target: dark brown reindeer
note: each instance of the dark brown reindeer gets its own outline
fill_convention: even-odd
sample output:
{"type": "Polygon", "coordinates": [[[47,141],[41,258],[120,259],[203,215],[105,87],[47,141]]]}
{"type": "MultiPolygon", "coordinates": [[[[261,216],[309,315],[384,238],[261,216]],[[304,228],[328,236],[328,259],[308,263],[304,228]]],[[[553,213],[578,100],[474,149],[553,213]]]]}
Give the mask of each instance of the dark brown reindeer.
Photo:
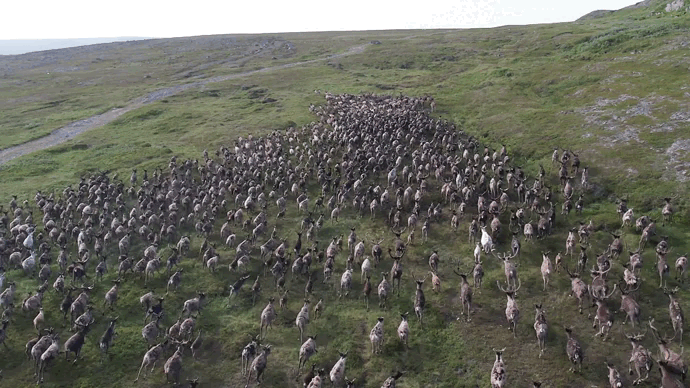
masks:
{"type": "Polygon", "coordinates": [[[657,364],[659,365],[659,369],[661,374],[661,388],[684,388],[684,384],[674,375],[674,367],[669,361],[663,360],[657,360],[657,364]]]}

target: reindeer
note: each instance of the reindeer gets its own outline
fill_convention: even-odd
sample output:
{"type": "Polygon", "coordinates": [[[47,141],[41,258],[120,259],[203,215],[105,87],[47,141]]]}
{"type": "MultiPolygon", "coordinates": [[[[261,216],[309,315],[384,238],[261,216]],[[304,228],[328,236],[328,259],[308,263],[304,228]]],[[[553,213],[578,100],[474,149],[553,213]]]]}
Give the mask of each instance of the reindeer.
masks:
{"type": "Polygon", "coordinates": [[[688,267],[688,256],[686,253],[686,255],[678,257],[675,264],[676,275],[675,279],[681,283],[684,283],[685,275],[685,273],[688,267]]]}
{"type": "Polygon", "coordinates": [[[635,221],[633,208],[629,208],[622,216],[622,227],[626,226],[631,227],[634,221],[635,221]]]}
{"type": "Polygon", "coordinates": [[[652,221],[649,216],[643,215],[635,220],[635,225],[636,231],[640,232],[641,231],[645,229],[652,221]]]}
{"type": "Polygon", "coordinates": [[[119,317],[115,317],[117,318],[112,319],[103,335],[101,337],[99,342],[99,346],[102,352],[107,355],[109,348],[113,346],[112,342],[113,342],[115,336],[117,335],[115,331],[115,325],[119,317]]]}
{"type": "MultiPolygon", "coordinates": [[[[342,381],[345,380],[345,372],[347,353],[343,353],[339,352],[339,360],[335,363],[333,367],[329,373],[329,378],[331,382],[332,386],[339,386],[342,381]]],[[[348,380],[348,386],[351,384],[348,380]]]]}
{"type": "Polygon", "coordinates": [[[378,286],[377,291],[379,299],[379,308],[385,308],[388,296],[390,292],[390,285],[387,280],[388,273],[382,271],[382,279],[378,286]]]}
{"type": "Polygon", "coordinates": [[[575,366],[578,366],[580,374],[582,371],[582,365],[584,357],[584,353],[582,348],[579,342],[572,334],[572,329],[567,327],[565,329],[567,336],[566,352],[568,357],[573,366],[568,370],[574,373],[575,371],[575,366]]]}
{"type": "Polygon", "coordinates": [[[298,374],[301,370],[303,366],[304,367],[308,361],[310,357],[318,352],[316,348],[316,344],[315,340],[316,336],[308,336],[308,339],[301,346],[299,352],[299,357],[298,374]]]}
{"type": "Polygon", "coordinates": [[[404,345],[407,349],[408,346],[409,332],[408,315],[410,314],[406,312],[405,314],[401,314],[401,322],[398,327],[397,329],[397,333],[400,340],[404,345]]]}
{"type": "Polygon", "coordinates": [[[674,211],[673,207],[671,203],[672,198],[664,198],[665,204],[662,209],[663,225],[667,223],[672,223],[673,221],[673,217],[674,211]]]}
{"type": "Polygon", "coordinates": [[[273,304],[275,299],[271,296],[268,303],[261,313],[260,320],[260,331],[259,335],[256,339],[265,339],[267,335],[269,326],[272,329],[272,322],[276,319],[276,314],[275,309],[273,304]]]}
{"type": "Polygon", "coordinates": [[[592,297],[596,297],[600,299],[605,299],[605,296],[609,289],[606,280],[607,275],[610,270],[610,266],[607,270],[603,271],[600,270],[598,271],[593,268],[589,271],[592,277],[592,281],[589,287],[589,292],[592,297]]]}
{"type": "Polygon", "coordinates": [[[340,293],[339,298],[343,298],[343,295],[348,296],[352,286],[352,269],[348,269],[342,274],[341,278],[340,287],[340,293]]]}
{"type": "Polygon", "coordinates": [[[392,258],[394,262],[390,272],[392,286],[392,290],[396,290],[396,279],[397,281],[397,292],[399,296],[400,290],[400,284],[403,272],[401,261],[405,253],[405,250],[401,251],[403,252],[397,256],[393,256],[389,248],[389,254],[391,258],[392,258]]]}
{"type": "Polygon", "coordinates": [[[510,256],[506,252],[503,256],[494,254],[495,257],[504,262],[504,271],[506,279],[506,284],[510,287],[515,287],[518,280],[517,269],[517,265],[511,261],[515,256],[510,256]]]}
{"type": "MultiPolygon", "coordinates": [[[[472,296],[473,292],[467,280],[467,274],[463,273],[460,273],[454,269],[454,273],[461,278],[460,285],[461,312],[461,315],[464,315],[465,307],[467,308],[467,322],[471,322],[471,316],[472,296]]],[[[477,283],[475,279],[475,285],[477,283]]]]}
{"type": "Polygon", "coordinates": [[[432,271],[428,271],[430,276],[431,274],[432,288],[435,293],[440,293],[441,291],[441,280],[437,273],[432,271]]]}
{"type": "Polygon", "coordinates": [[[634,329],[636,323],[640,326],[640,313],[641,315],[640,307],[636,300],[632,297],[631,293],[639,289],[639,283],[636,289],[632,290],[624,290],[622,284],[620,289],[621,293],[621,306],[619,311],[627,313],[622,323],[624,326],[629,319],[634,329]]]}
{"type": "Polygon", "coordinates": [[[664,289],[664,294],[669,297],[669,305],[668,307],[670,318],[674,332],[674,337],[679,334],[679,341],[682,345],[683,341],[683,337],[684,315],[679,302],[675,296],[679,289],[678,286],[672,290],[664,289]]]}
{"type": "Polygon", "coordinates": [[[371,278],[369,274],[367,274],[366,279],[366,280],[363,285],[362,295],[365,301],[366,310],[369,311],[369,298],[371,293],[372,287],[371,282],[371,278]]]}
{"type": "Polygon", "coordinates": [[[561,252],[558,252],[554,260],[555,267],[555,271],[558,273],[560,273],[560,271],[563,266],[563,259],[561,255],[561,252]]]}
{"type": "Polygon", "coordinates": [[[355,249],[355,245],[357,238],[354,227],[350,228],[351,231],[348,237],[347,243],[348,249],[350,254],[353,254],[355,249]]]}
{"type": "Polygon", "coordinates": [[[372,354],[379,354],[382,352],[382,348],[384,343],[384,332],[383,328],[384,318],[380,316],[376,325],[372,329],[369,336],[372,346],[372,354]]]}
{"type": "Polygon", "coordinates": [[[685,386],[679,379],[674,376],[674,367],[669,361],[663,360],[657,360],[657,364],[659,365],[659,369],[661,374],[661,388],[681,388],[685,386]]]}
{"type": "Polygon", "coordinates": [[[425,281],[427,277],[425,277],[421,280],[419,280],[415,277],[414,279],[416,283],[416,288],[414,305],[414,309],[415,313],[419,320],[420,324],[423,324],[423,313],[425,305],[425,296],[422,288],[425,281]]]}
{"type": "Polygon", "coordinates": [[[579,314],[582,314],[582,309],[584,298],[589,296],[589,289],[581,278],[579,273],[571,273],[566,265],[565,268],[566,272],[571,279],[571,290],[570,295],[575,296],[578,301],[579,314]]]}
{"type": "Polygon", "coordinates": [[[51,336],[52,341],[48,348],[41,354],[39,364],[38,380],[37,383],[43,383],[45,370],[48,364],[57,358],[59,354],[59,335],[56,333],[51,336]]]}
{"type": "Polygon", "coordinates": [[[185,315],[190,316],[194,313],[200,314],[207,295],[203,292],[198,292],[198,296],[194,298],[184,301],[183,309],[180,315],[181,317],[185,315]]]}
{"type": "Polygon", "coordinates": [[[477,235],[479,231],[479,228],[476,217],[473,217],[468,229],[468,240],[471,244],[472,243],[476,242],[477,238],[477,235]]]}
{"type": "Polygon", "coordinates": [[[374,266],[377,267],[381,260],[383,253],[383,249],[382,249],[380,244],[385,240],[381,239],[372,246],[371,254],[374,259],[374,266]]]}
{"type": "Polygon", "coordinates": [[[545,345],[548,333],[548,326],[546,318],[546,314],[541,304],[535,304],[536,313],[535,314],[535,319],[534,328],[536,333],[538,344],[540,350],[539,357],[541,358],[545,350],[545,345]]]}
{"type": "Polygon", "coordinates": [[[609,363],[607,363],[609,384],[611,388],[621,388],[623,385],[622,379],[619,372],[616,369],[613,364],[609,363]]]}
{"type": "MultiPolygon", "coordinates": [[[[635,273],[635,269],[634,265],[631,261],[624,269],[623,280],[627,289],[630,289],[639,285],[640,280],[635,273]]],[[[621,285],[622,291],[624,289],[621,285]]]]}
{"type": "Polygon", "coordinates": [[[257,337],[252,339],[252,341],[246,345],[243,349],[241,353],[241,372],[242,376],[246,375],[249,371],[251,363],[256,355],[258,348],[259,337],[257,337]]]}
{"type": "Polygon", "coordinates": [[[511,246],[512,256],[520,258],[521,246],[519,239],[519,233],[517,232],[513,232],[513,234],[511,242],[511,246]]]}
{"type": "MultiPolygon", "coordinates": [[[[322,369],[316,370],[316,364],[312,363],[311,369],[307,373],[303,379],[303,387],[305,388],[309,388],[313,379],[318,375],[321,375],[322,370],[324,375],[326,370],[322,369]]],[[[319,379],[319,384],[321,384],[321,382],[319,379]]]]}
{"type": "Polygon", "coordinates": [[[486,254],[492,253],[494,250],[494,245],[493,240],[490,234],[486,231],[486,227],[482,226],[481,228],[482,236],[480,240],[483,249],[486,254]]]}
{"type": "Polygon", "coordinates": [[[577,264],[577,272],[581,272],[585,271],[588,259],[587,250],[588,246],[580,245],[580,253],[577,264]]]}
{"type": "Polygon", "coordinates": [[[592,307],[597,307],[595,316],[593,320],[592,328],[599,326],[599,330],[594,336],[602,336],[602,339],[605,341],[612,326],[613,322],[613,317],[606,304],[606,300],[615,292],[616,284],[614,284],[614,289],[608,295],[602,294],[594,294],[590,289],[590,294],[594,302],[592,307]]]}
{"type": "Polygon", "coordinates": [[[253,360],[249,370],[247,373],[247,381],[245,387],[248,387],[251,377],[253,371],[256,375],[257,384],[261,382],[261,377],[267,365],[267,358],[271,351],[271,345],[262,346],[262,352],[255,358],[253,360]]]}
{"type": "Polygon", "coordinates": [[[491,384],[491,388],[504,388],[506,385],[506,374],[505,365],[503,360],[502,355],[506,348],[504,348],[500,350],[493,349],[496,355],[496,358],[492,367],[490,380],[491,384]]]}
{"type": "Polygon", "coordinates": [[[608,250],[611,254],[612,258],[618,258],[623,251],[623,240],[621,239],[621,235],[617,235],[609,232],[614,239],[609,245],[608,250]]]}
{"type": "Polygon", "coordinates": [[[520,280],[518,278],[518,284],[517,288],[513,289],[508,284],[508,291],[499,285],[501,284],[497,281],[497,285],[500,290],[506,294],[507,298],[505,313],[509,325],[509,329],[513,332],[515,338],[517,338],[516,333],[516,329],[520,314],[516,300],[516,294],[521,286],[520,280]]]}
{"type": "Polygon", "coordinates": [[[475,260],[475,262],[472,273],[473,274],[474,288],[480,289],[481,287],[484,274],[482,263],[480,260],[475,260]]]}
{"type": "Polygon", "coordinates": [[[637,377],[633,382],[633,385],[637,385],[642,382],[647,380],[649,377],[649,373],[652,367],[652,355],[641,343],[646,333],[646,332],[635,335],[631,335],[624,333],[625,337],[630,341],[632,348],[630,358],[628,362],[629,370],[629,374],[632,375],[634,366],[637,377]],[[641,370],[645,370],[645,376],[643,379],[641,370]]]}
{"type": "Polygon", "coordinates": [[[310,302],[307,298],[303,301],[305,302],[303,306],[298,314],[296,318],[295,323],[299,330],[300,334],[300,343],[304,342],[303,338],[304,332],[309,321],[309,306],[310,302]]]}
{"type": "Polygon", "coordinates": [[[182,358],[183,348],[181,344],[179,344],[175,353],[164,363],[164,372],[166,376],[166,382],[172,382],[176,385],[180,384],[179,383],[180,374],[182,367],[182,358]]]}
{"type": "Polygon", "coordinates": [[[543,280],[543,290],[545,291],[547,285],[549,281],[549,276],[553,271],[552,264],[550,258],[549,259],[548,254],[549,252],[542,252],[542,256],[543,260],[541,266],[541,272],[543,280]]]}
{"type": "Polygon", "coordinates": [[[662,337],[654,326],[654,319],[650,317],[649,324],[649,328],[651,329],[657,343],[659,350],[660,361],[665,362],[668,372],[679,375],[685,380],[688,370],[688,368],[682,357],[682,352],[679,354],[670,349],[667,345],[673,339],[671,338],[662,337]]]}
{"type": "Polygon", "coordinates": [[[656,223],[652,220],[650,220],[650,223],[643,229],[638,246],[638,250],[642,250],[646,245],[649,240],[650,237],[656,234],[656,223]]]}
{"type": "Polygon", "coordinates": [[[664,281],[664,277],[668,275],[670,271],[670,269],[667,263],[666,256],[667,255],[657,255],[657,260],[656,267],[660,280],[660,284],[658,288],[660,288],[660,289],[665,287],[664,281]]]}
{"type": "Polygon", "coordinates": [[[403,372],[398,372],[388,377],[383,383],[381,387],[382,388],[396,388],[396,382],[401,376],[402,378],[403,372]]]}

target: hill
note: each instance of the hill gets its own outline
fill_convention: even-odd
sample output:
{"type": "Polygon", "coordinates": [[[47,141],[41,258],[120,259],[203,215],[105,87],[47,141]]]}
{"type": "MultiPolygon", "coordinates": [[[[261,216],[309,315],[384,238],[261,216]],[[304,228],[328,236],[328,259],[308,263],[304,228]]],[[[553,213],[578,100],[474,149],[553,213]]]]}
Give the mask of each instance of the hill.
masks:
{"type": "MultiPolygon", "coordinates": [[[[343,250],[336,256],[331,281],[323,284],[324,261],[315,260],[311,307],[323,298],[323,315],[307,324],[307,335],[317,334],[318,353],[308,361],[330,370],[341,352],[348,351],[346,375],[360,386],[379,387],[393,371],[403,370],[400,387],[487,387],[496,348],[503,348],[509,385],[524,386],[537,378],[549,386],[605,385],[608,361],[624,374],[631,347],[623,334],[635,331],[617,313],[607,342],[595,337],[590,314],[578,314],[575,299],[569,296],[571,281],[563,271],[553,274],[545,292],[541,276],[542,252],[564,252],[569,229],[590,223],[587,270],[619,235],[624,247],[622,257],[612,257],[608,286],[618,283],[642,232],[622,224],[616,212],[618,198],[626,197],[636,216],[647,215],[656,221],[657,231],[642,252],[641,287],[636,293],[644,323],[652,316],[664,335],[672,336],[666,297],[658,287],[655,248],[667,235],[671,273],[677,257],[688,251],[688,161],[690,96],[686,80],[689,19],[684,11],[664,12],[665,2],[655,2],[572,23],[473,30],[377,31],[195,37],[106,44],[0,58],[0,147],[8,148],[36,139],[83,118],[89,130],[56,145],[6,162],[0,166],[0,203],[9,204],[13,193],[22,209],[20,225],[30,216],[46,240],[51,240],[41,201],[65,201],[75,189],[74,202],[87,201],[107,223],[94,216],[94,240],[135,211],[130,255],[137,263],[156,235],[160,242],[156,251],[165,263],[181,235],[190,235],[191,249],[181,260],[182,284],[165,297],[164,329],[174,325],[185,301],[203,291],[209,300],[195,323],[205,339],[196,359],[184,352],[182,379],[199,377],[202,386],[245,386],[240,370],[240,351],[259,330],[259,318],[270,297],[281,299],[270,273],[265,274],[260,246],[270,240],[272,229],[292,250],[305,215],[298,210],[297,194],[306,193],[312,210],[330,170],[342,169],[338,188],[351,191],[337,223],[329,220],[328,200],[335,192],[324,193],[324,221],[313,237],[319,240],[317,252],[324,252],[332,238],[344,237],[343,250]],[[491,254],[481,253],[485,274],[482,290],[475,290],[471,323],[460,312],[458,279],[452,270],[470,271],[474,246],[466,236],[482,187],[471,196],[457,232],[451,226],[453,204],[440,193],[444,184],[473,163],[462,157],[462,146],[478,154],[476,183],[486,162],[488,179],[499,175],[493,155],[505,145],[509,158],[505,167],[523,171],[531,188],[544,166],[540,202],[525,218],[536,225],[551,195],[556,213],[552,233],[530,242],[521,237],[518,304],[522,313],[514,339],[504,316],[506,298],[494,284],[505,286],[503,264],[491,254]],[[347,236],[353,227],[368,256],[374,242],[383,239],[384,254],[395,243],[388,216],[396,198],[395,191],[370,220],[370,201],[388,186],[387,175],[399,155],[402,166],[424,166],[400,183],[403,190],[428,185],[420,200],[416,237],[404,254],[401,294],[391,296],[387,309],[379,309],[376,294],[368,311],[359,297],[362,283],[356,266],[350,295],[339,298],[339,283],[347,262],[347,236]],[[228,246],[221,231],[229,212],[244,206],[250,184],[267,199],[267,229],[249,251],[249,264],[239,266],[236,245],[228,246]],[[581,165],[573,182],[573,204],[583,193],[583,213],[559,214],[565,199],[552,153],[556,147],[578,155],[581,165]],[[414,315],[415,279],[428,275],[428,258],[437,249],[442,292],[433,292],[427,279],[423,326],[414,315]],[[178,196],[180,208],[185,195],[199,210],[179,210],[174,240],[155,223],[139,232],[154,212],[166,215],[158,222],[168,225],[175,194],[166,195],[174,179],[188,190],[178,196]],[[583,373],[567,373],[565,325],[572,326],[586,353],[583,373]],[[540,358],[531,315],[534,304],[545,305],[550,328],[544,356],[540,358]],[[361,103],[359,94],[383,96],[365,112],[378,112],[379,126],[362,116],[359,123],[340,121],[358,114],[356,108],[341,116],[338,110],[361,103]],[[381,355],[372,355],[369,334],[379,316],[384,316],[385,341],[381,355]],[[244,143],[254,150],[270,147],[284,151],[283,160],[242,158],[244,143]],[[202,265],[204,234],[215,247],[219,259],[215,273],[202,265]],[[410,312],[410,348],[399,343],[395,330],[404,312],[410,312]],[[661,209],[667,196],[675,209],[673,223],[663,222],[661,209]],[[276,199],[288,189],[285,214],[279,218],[276,199]],[[293,172],[297,193],[286,183],[280,188],[280,176],[293,172]],[[230,298],[230,286],[249,274],[239,294],[230,298]],[[250,289],[258,276],[262,288],[255,304],[250,289]],[[589,186],[580,185],[582,166],[589,170],[589,186]],[[210,178],[222,165],[229,181],[210,178]],[[427,243],[421,238],[425,217],[429,217],[427,243]],[[406,116],[395,110],[418,101],[406,116]],[[132,168],[138,176],[130,193],[132,168]],[[149,184],[141,189],[145,169],[149,184]]],[[[124,273],[115,308],[104,306],[104,296],[118,277],[119,236],[104,245],[103,252],[109,270],[101,282],[95,279],[96,247],[90,242],[86,285],[94,284],[92,299],[95,320],[76,366],[59,357],[46,371],[44,386],[131,386],[148,346],[141,337],[143,310],[137,299],[150,289],[165,295],[168,278],[165,268],[146,284],[138,275],[124,273]],[[117,316],[117,335],[106,359],[97,344],[110,319],[117,316]]],[[[298,386],[295,370],[300,342],[295,320],[302,307],[306,277],[287,271],[285,288],[290,290],[285,311],[276,305],[277,317],[263,343],[273,345],[262,387],[298,386]]],[[[33,364],[25,358],[24,345],[37,334],[32,324],[36,312],[22,312],[21,303],[41,282],[10,265],[5,278],[17,282],[17,297],[0,363],[4,384],[34,386],[33,364]]],[[[89,217],[75,208],[48,218],[70,225],[67,250],[71,261],[79,257],[77,238],[89,217]]],[[[45,294],[46,323],[59,331],[61,345],[72,335],[59,310],[63,296],[50,288],[45,294]]],[[[516,189],[510,188],[508,209],[497,216],[503,228],[495,237],[497,253],[511,250],[510,210],[522,205],[516,189]]],[[[151,376],[136,383],[141,387],[166,386],[160,360],[151,376]]],[[[687,307],[687,285],[670,276],[667,283],[687,307]]],[[[57,279],[59,246],[49,241],[52,274],[49,285],[57,279]]],[[[388,255],[371,274],[376,285],[394,263],[388,255]]],[[[9,261],[16,239],[7,225],[2,260],[9,261]]],[[[253,232],[255,223],[246,228],[229,221],[238,243],[253,232]]],[[[401,207],[401,222],[405,226],[414,208],[412,202],[401,207]]],[[[244,208],[243,220],[256,218],[262,208],[244,208]]],[[[577,266],[577,253],[563,257],[569,271],[577,266]]],[[[608,301],[611,311],[619,310],[619,292],[608,301]]],[[[659,385],[659,373],[654,369],[647,384],[659,385]]],[[[643,345],[657,352],[649,331],[643,345]]],[[[302,252],[312,246],[305,227],[302,252]]],[[[672,349],[679,350],[679,338],[673,339],[672,349]]],[[[29,251],[19,248],[22,260],[29,251]]]]}
{"type": "Polygon", "coordinates": [[[5,40],[0,40],[0,55],[18,55],[38,51],[43,51],[59,49],[71,47],[109,43],[113,42],[141,40],[150,38],[136,37],[115,37],[113,38],[93,38],[71,39],[27,39],[5,40]]]}

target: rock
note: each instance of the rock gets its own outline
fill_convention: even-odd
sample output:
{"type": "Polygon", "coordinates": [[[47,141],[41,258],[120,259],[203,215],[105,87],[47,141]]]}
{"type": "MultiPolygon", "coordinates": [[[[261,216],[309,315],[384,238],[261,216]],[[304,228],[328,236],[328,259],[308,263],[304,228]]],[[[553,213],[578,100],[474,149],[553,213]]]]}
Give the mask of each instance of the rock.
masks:
{"type": "Polygon", "coordinates": [[[684,0],[675,0],[672,2],[667,4],[664,11],[669,12],[678,11],[682,9],[685,4],[684,5],[684,0]]]}

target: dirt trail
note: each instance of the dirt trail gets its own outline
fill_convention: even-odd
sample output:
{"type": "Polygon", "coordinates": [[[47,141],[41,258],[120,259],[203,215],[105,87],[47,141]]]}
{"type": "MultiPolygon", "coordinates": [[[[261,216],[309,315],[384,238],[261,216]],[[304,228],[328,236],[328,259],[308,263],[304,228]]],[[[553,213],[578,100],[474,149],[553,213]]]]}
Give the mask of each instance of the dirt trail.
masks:
{"type": "Polygon", "coordinates": [[[18,157],[63,143],[87,131],[106,125],[126,113],[157,101],[190,89],[197,88],[209,84],[249,76],[254,74],[290,68],[303,65],[331,59],[335,59],[364,52],[369,43],[352,47],[345,52],[316,59],[291,63],[240,73],[214,77],[191,83],[160,89],[128,102],[123,108],[116,108],[104,113],[71,123],[55,130],[44,137],[21,144],[0,150],[0,166],[18,157]]]}

